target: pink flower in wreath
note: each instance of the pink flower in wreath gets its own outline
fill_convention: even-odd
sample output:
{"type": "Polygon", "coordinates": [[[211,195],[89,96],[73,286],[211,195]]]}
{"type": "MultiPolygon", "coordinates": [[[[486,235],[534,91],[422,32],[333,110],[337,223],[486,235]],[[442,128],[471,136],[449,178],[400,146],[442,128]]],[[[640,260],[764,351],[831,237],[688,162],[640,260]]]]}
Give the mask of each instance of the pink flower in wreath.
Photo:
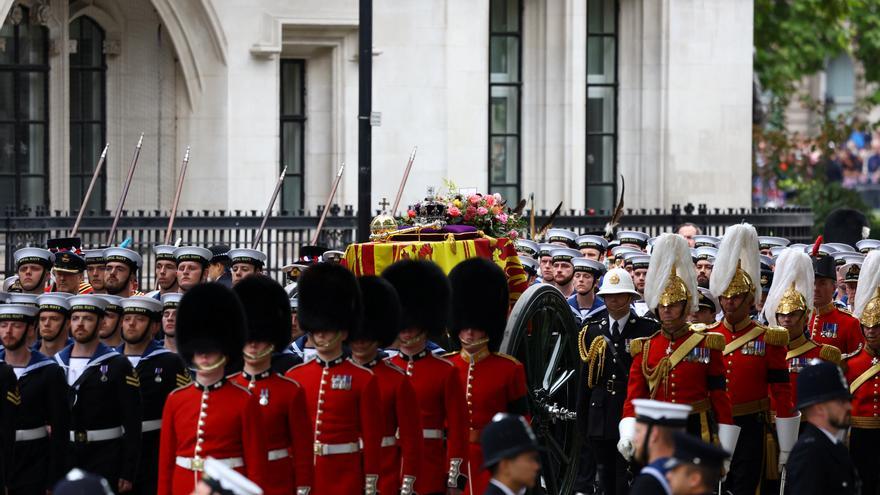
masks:
{"type": "Polygon", "coordinates": [[[519,235],[518,231],[516,230],[512,230],[508,233],[508,237],[512,239],[517,239],[519,235]]]}
{"type": "Polygon", "coordinates": [[[476,205],[480,203],[481,199],[480,195],[475,194],[470,196],[468,200],[472,205],[476,205]]]}
{"type": "Polygon", "coordinates": [[[478,215],[484,216],[482,215],[487,215],[489,210],[487,208],[480,206],[476,211],[478,215]]]}
{"type": "Polygon", "coordinates": [[[501,214],[497,214],[495,218],[503,224],[506,224],[508,220],[508,215],[505,213],[499,213],[501,214]]]}
{"type": "Polygon", "coordinates": [[[468,206],[466,209],[466,214],[470,216],[471,217],[473,217],[476,213],[477,212],[476,207],[472,206],[468,206]]]}
{"type": "Polygon", "coordinates": [[[494,205],[496,200],[495,196],[491,195],[489,195],[485,197],[486,204],[489,206],[490,206],[494,205]]]}
{"type": "Polygon", "coordinates": [[[413,210],[408,210],[407,214],[409,218],[413,218],[416,216],[416,212],[413,210]]]}
{"type": "Polygon", "coordinates": [[[459,217],[461,214],[461,210],[454,206],[452,206],[448,208],[447,213],[452,217],[459,217]]]}

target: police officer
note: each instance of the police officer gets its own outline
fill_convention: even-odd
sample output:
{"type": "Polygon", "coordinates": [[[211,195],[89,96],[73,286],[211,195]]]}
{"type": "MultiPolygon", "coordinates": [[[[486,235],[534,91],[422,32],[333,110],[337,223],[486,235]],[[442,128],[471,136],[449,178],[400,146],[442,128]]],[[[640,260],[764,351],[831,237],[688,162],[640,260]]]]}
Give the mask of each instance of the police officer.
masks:
{"type": "Polygon", "coordinates": [[[675,447],[672,457],[666,462],[667,478],[673,495],[700,495],[716,493],[719,481],[721,477],[725,460],[731,456],[726,451],[683,432],[673,432],[673,439],[675,447]]]}
{"type": "MultiPolygon", "coordinates": [[[[824,361],[818,361],[814,364],[803,368],[798,378],[797,391],[798,400],[797,407],[802,411],[804,420],[801,424],[801,433],[792,451],[786,468],[787,473],[786,493],[801,495],[877,493],[868,491],[860,492],[861,483],[850,454],[841,439],[850,423],[850,411],[852,407],[847,382],[837,365],[824,361]]],[[[871,451],[864,453],[876,457],[875,444],[871,451]]]]}
{"type": "Polygon", "coordinates": [[[163,411],[160,443],[158,495],[173,495],[191,493],[203,475],[206,459],[213,458],[239,471],[258,485],[266,486],[267,453],[264,434],[262,430],[259,398],[225,377],[224,368],[227,360],[240,358],[244,342],[245,317],[240,303],[234,293],[220,284],[209,283],[193,286],[181,300],[177,317],[177,342],[181,357],[195,370],[195,381],[172,392],[168,397],[163,411]]]}
{"type": "Polygon", "coordinates": [[[67,401],[67,384],[62,370],[53,359],[30,349],[25,345],[29,334],[33,333],[37,309],[30,305],[0,305],[0,335],[4,348],[0,353],[0,360],[11,366],[17,378],[20,397],[17,419],[14,424],[15,432],[15,454],[8,468],[8,487],[11,494],[44,495],[66,471],[69,423],[67,401]]]}
{"type": "Polygon", "coordinates": [[[540,455],[542,448],[538,445],[536,437],[525,418],[515,414],[497,413],[483,430],[480,441],[484,457],[483,467],[491,473],[491,479],[483,495],[513,495],[522,493],[527,489],[535,487],[541,467],[540,455]]]}
{"type": "Polygon", "coordinates": [[[173,293],[167,293],[161,296],[161,301],[163,310],[162,317],[162,333],[163,337],[162,346],[172,352],[177,353],[176,334],[176,316],[179,303],[183,295],[175,292],[173,293]]]}
{"type": "Polygon", "coordinates": [[[144,295],[135,293],[138,272],[142,265],[142,258],[138,253],[129,249],[118,247],[110,247],[105,249],[103,254],[106,266],[104,285],[107,294],[113,295],[124,298],[133,295],[144,295]]]}
{"type": "Polygon", "coordinates": [[[98,337],[99,324],[104,314],[105,300],[96,295],[79,295],[70,298],[71,314],[71,326],[74,342],[55,356],[55,360],[64,369],[69,387],[70,433],[69,465],[102,475],[118,492],[131,491],[136,474],[141,442],[141,401],[139,379],[130,362],[117,352],[101,343],[98,337]]]}
{"type": "Polygon", "coordinates": [[[205,248],[193,246],[183,246],[175,249],[173,255],[177,263],[177,280],[180,293],[184,293],[207,280],[208,272],[208,267],[211,262],[213,255],[212,251],[205,248]]]}
{"type": "Polygon", "coordinates": [[[212,282],[216,282],[227,287],[231,287],[232,279],[230,269],[230,259],[228,254],[230,247],[224,244],[210,246],[209,249],[211,253],[207,267],[207,281],[212,282]]]}
{"type": "MultiPolygon", "coordinates": [[[[624,269],[614,268],[606,275],[600,292],[608,299],[610,306],[587,322],[579,334],[578,345],[581,358],[585,362],[579,400],[578,412],[579,422],[596,460],[599,480],[606,494],[627,493],[627,462],[616,449],[619,438],[618,427],[621,418],[631,364],[630,345],[633,339],[649,337],[659,329],[656,321],[638,316],[627,302],[637,295],[629,275],[624,269]]],[[[580,491],[586,491],[587,487],[581,486],[580,491]]]]}
{"type": "Polygon", "coordinates": [[[468,487],[465,493],[480,494],[487,488],[491,474],[482,467],[483,454],[479,443],[481,431],[496,413],[503,412],[521,415],[527,413],[527,391],[524,368],[515,358],[498,352],[504,335],[509,304],[507,279],[502,269],[492,261],[480,257],[468,259],[456,265],[448,275],[452,290],[452,323],[450,330],[457,335],[461,346],[461,351],[449,357],[458,370],[462,385],[465,390],[469,416],[468,487]]]}
{"type": "Polygon", "coordinates": [[[86,272],[89,283],[96,294],[106,293],[104,286],[104,278],[106,270],[106,265],[103,256],[103,249],[84,250],[83,257],[86,264],[86,272]]]}
{"type": "Polygon", "coordinates": [[[124,344],[117,349],[129,360],[139,378],[142,401],[142,433],[141,454],[133,492],[146,495],[155,494],[157,490],[158,456],[162,411],[169,393],[175,389],[186,385],[191,381],[180,357],[157,343],[154,339],[159,330],[162,312],[162,303],[151,297],[141,296],[133,296],[122,301],[123,316],[121,333],[124,344]]]}
{"type": "Polygon", "coordinates": [[[668,495],[672,493],[666,477],[667,463],[674,451],[673,434],[686,428],[692,408],[688,405],[644,399],[633,399],[633,405],[635,414],[634,449],[634,460],[643,467],[633,481],[630,493],[634,495],[668,495]]]}
{"type": "Polygon", "coordinates": [[[50,275],[50,271],[54,263],[55,255],[46,249],[31,247],[27,247],[15,251],[14,256],[18,279],[9,289],[9,292],[21,292],[38,295],[43,293],[50,275]]]}
{"type": "Polygon", "coordinates": [[[52,357],[66,347],[71,344],[72,340],[69,336],[70,323],[69,318],[70,307],[68,300],[70,296],[64,293],[51,293],[38,296],[37,301],[39,308],[37,314],[37,329],[40,339],[35,345],[35,350],[48,357],[52,357]]]}
{"type": "Polygon", "coordinates": [[[256,274],[262,274],[267,258],[266,254],[257,250],[251,249],[239,248],[229,250],[228,255],[231,265],[231,283],[232,287],[245,277],[256,274]]]}
{"type": "Polygon", "coordinates": [[[233,289],[242,303],[246,317],[246,338],[243,350],[244,362],[243,371],[231,377],[234,382],[246,388],[259,399],[262,427],[266,435],[268,453],[267,458],[268,466],[265,493],[271,495],[286,495],[308,493],[312,484],[312,432],[308,425],[304,393],[300,384],[277,373],[272,366],[276,349],[284,349],[289,343],[288,306],[286,294],[281,286],[270,278],[260,275],[254,275],[236,282],[233,289]]]}
{"type": "Polygon", "coordinates": [[[360,328],[349,336],[352,361],[371,370],[377,378],[381,397],[378,401],[382,417],[381,468],[379,483],[379,493],[399,493],[407,495],[412,493],[421,458],[422,429],[419,415],[411,412],[416,400],[415,391],[404,371],[385,358],[387,354],[380,349],[391,345],[396,338],[400,319],[400,301],[395,289],[384,279],[374,276],[362,276],[357,280],[363,297],[364,321],[360,328]]]}

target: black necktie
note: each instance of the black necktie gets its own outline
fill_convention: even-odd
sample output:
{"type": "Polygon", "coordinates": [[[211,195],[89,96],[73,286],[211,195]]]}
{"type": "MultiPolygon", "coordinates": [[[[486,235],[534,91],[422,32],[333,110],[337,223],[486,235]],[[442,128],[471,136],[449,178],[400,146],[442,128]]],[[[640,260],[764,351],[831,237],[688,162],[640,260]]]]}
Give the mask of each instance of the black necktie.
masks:
{"type": "Polygon", "coordinates": [[[618,321],[615,320],[612,326],[612,337],[617,337],[619,333],[619,326],[618,321]]]}

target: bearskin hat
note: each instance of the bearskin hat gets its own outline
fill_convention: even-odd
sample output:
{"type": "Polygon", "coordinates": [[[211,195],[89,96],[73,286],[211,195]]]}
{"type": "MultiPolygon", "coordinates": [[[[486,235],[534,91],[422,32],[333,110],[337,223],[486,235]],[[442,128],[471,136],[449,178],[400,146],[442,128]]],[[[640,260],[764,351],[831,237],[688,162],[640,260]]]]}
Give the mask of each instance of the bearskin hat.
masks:
{"type": "Polygon", "coordinates": [[[353,274],[343,266],[333,263],[319,263],[305,269],[298,282],[299,305],[297,314],[300,326],[306,333],[322,330],[343,330],[351,332],[356,330],[362,317],[362,306],[360,290],[353,274]]]}
{"type": "Polygon", "coordinates": [[[869,224],[864,213],[853,209],[841,208],[831,212],[826,219],[823,234],[824,242],[829,243],[842,243],[852,246],[869,235],[869,224]]]}
{"type": "Polygon", "coordinates": [[[285,291],[277,282],[266,276],[260,275],[247,276],[237,283],[233,289],[241,302],[244,309],[246,320],[246,342],[268,342],[274,345],[275,349],[279,352],[289,345],[291,338],[291,312],[289,300],[285,291]]]}
{"type": "Polygon", "coordinates": [[[399,297],[393,286],[386,280],[376,276],[362,276],[358,281],[363,300],[364,314],[362,322],[358,329],[349,336],[349,340],[353,341],[358,339],[377,341],[382,348],[390,346],[396,338],[399,331],[400,317],[401,310],[399,297]]]}
{"type": "Polygon", "coordinates": [[[399,330],[410,328],[416,328],[426,331],[430,339],[438,339],[444,336],[449,319],[450,307],[450,288],[448,279],[439,266],[430,261],[405,259],[396,262],[383,271],[382,275],[396,290],[401,302],[401,318],[399,330]]]}
{"type": "Polygon", "coordinates": [[[506,276],[500,267],[488,259],[476,257],[461,262],[450,271],[449,278],[452,291],[452,330],[453,336],[464,329],[471,328],[486,331],[491,352],[497,351],[500,347],[506,325],[509,306],[509,294],[506,276]]]}
{"type": "Polygon", "coordinates": [[[238,297],[231,290],[218,283],[207,283],[197,285],[185,293],[179,305],[176,320],[176,336],[179,353],[187,363],[191,363],[195,353],[218,351],[223,353],[230,362],[240,358],[244,344],[245,330],[245,322],[244,311],[238,297]]]}

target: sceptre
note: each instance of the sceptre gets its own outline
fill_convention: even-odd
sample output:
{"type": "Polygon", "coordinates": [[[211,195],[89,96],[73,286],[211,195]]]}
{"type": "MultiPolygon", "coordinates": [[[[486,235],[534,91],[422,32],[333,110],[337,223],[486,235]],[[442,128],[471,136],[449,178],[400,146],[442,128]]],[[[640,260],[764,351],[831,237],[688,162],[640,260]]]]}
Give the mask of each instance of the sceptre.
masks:
{"type": "Polygon", "coordinates": [[[169,217],[169,221],[164,240],[164,244],[170,244],[173,226],[176,216],[176,214],[180,199],[185,176],[190,156],[190,146],[187,146],[183,160],[180,175],[178,181],[175,195],[169,217]]]}
{"type": "Polygon", "coordinates": [[[71,232],[70,236],[75,238],[77,233],[87,205],[95,185],[103,167],[109,147],[109,141],[105,146],[101,154],[92,177],[88,188],[83,199],[82,204],[78,213],[77,218],[71,232]]]}
{"type": "Polygon", "coordinates": [[[125,183],[121,194],[119,200],[112,225],[107,237],[106,244],[111,245],[117,229],[119,219],[122,213],[123,208],[134,174],[142,146],[144,136],[144,132],[141,132],[131,163],[125,183]]]}
{"type": "Polygon", "coordinates": [[[390,213],[393,217],[396,213],[400,203],[403,191],[404,191],[414,160],[417,150],[417,146],[415,146],[411,153],[406,167],[394,202],[393,207],[390,213]]]}

